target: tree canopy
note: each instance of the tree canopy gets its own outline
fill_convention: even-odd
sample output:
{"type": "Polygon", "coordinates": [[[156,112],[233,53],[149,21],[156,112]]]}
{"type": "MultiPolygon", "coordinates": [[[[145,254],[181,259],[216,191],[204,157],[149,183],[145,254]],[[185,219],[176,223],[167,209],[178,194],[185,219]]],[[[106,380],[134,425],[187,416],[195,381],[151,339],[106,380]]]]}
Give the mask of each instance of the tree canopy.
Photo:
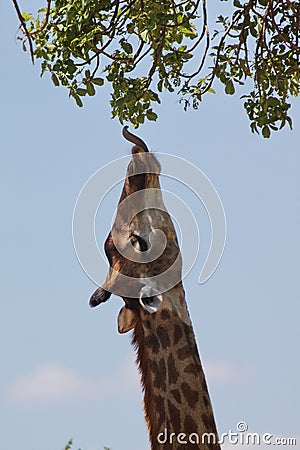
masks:
{"type": "Polygon", "coordinates": [[[111,108],[113,117],[118,117],[120,122],[129,121],[136,128],[146,120],[156,120],[155,102],[160,103],[160,96],[164,90],[177,93],[185,110],[190,107],[197,109],[204,95],[223,85],[226,94],[233,95],[239,85],[249,122],[252,132],[261,132],[264,137],[269,137],[272,130],[279,130],[287,124],[292,127],[289,98],[298,96],[300,87],[300,0],[233,0],[232,13],[229,17],[220,15],[214,19],[215,25],[210,27],[208,18],[209,8],[204,0],[47,0],[46,7],[39,10],[36,15],[28,12],[21,12],[17,0],[13,0],[20,23],[20,38],[24,49],[30,52],[31,59],[41,59],[41,73],[50,72],[54,86],[65,86],[78,105],[82,107],[85,96],[94,96],[97,90],[107,83],[111,84],[111,108]]]}

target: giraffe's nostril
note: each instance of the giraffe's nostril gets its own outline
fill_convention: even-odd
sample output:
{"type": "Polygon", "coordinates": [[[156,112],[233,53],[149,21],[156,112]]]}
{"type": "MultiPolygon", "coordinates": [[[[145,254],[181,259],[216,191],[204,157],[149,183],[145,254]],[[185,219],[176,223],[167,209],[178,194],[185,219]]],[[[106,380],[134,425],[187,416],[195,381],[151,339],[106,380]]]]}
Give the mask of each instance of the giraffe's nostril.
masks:
{"type": "Polygon", "coordinates": [[[140,294],[139,301],[142,307],[148,312],[153,313],[158,311],[161,305],[162,301],[162,297],[160,293],[156,292],[152,289],[154,288],[148,286],[144,286],[141,290],[140,294]]]}

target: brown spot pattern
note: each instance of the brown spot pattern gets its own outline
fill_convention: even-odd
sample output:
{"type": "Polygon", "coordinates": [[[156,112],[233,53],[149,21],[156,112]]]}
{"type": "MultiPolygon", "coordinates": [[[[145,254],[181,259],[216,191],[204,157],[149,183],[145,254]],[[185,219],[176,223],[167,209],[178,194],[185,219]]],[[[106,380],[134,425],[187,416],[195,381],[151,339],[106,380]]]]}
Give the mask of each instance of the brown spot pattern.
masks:
{"type": "Polygon", "coordinates": [[[181,389],[186,399],[189,406],[193,409],[195,408],[195,406],[199,399],[199,394],[198,392],[193,390],[186,382],[183,382],[181,385],[181,389]]]}
{"type": "Polygon", "coordinates": [[[174,328],[174,344],[177,345],[177,344],[182,337],[183,335],[183,330],[181,326],[177,324],[176,324],[174,328]]]}
{"type": "Polygon", "coordinates": [[[160,326],[157,327],[156,332],[159,338],[161,344],[164,350],[170,346],[170,341],[168,333],[164,327],[160,325],[160,326]]]}
{"type": "Polygon", "coordinates": [[[150,335],[145,338],[145,345],[152,350],[153,353],[158,354],[160,347],[159,342],[156,336],[154,335],[150,335]]]}
{"type": "Polygon", "coordinates": [[[200,415],[202,416],[201,417],[206,430],[208,431],[206,432],[215,432],[215,426],[214,421],[211,415],[208,416],[208,415],[204,413],[200,415]]]}
{"type": "Polygon", "coordinates": [[[181,423],[180,416],[180,411],[175,407],[177,406],[173,405],[168,399],[168,408],[169,412],[172,431],[176,433],[176,434],[180,432],[181,423]]]}
{"type": "Polygon", "coordinates": [[[154,360],[150,362],[150,367],[153,374],[154,375],[153,386],[157,388],[158,389],[162,389],[164,392],[166,389],[166,381],[165,377],[162,377],[161,374],[161,368],[157,362],[157,361],[154,360]]]}
{"type": "Polygon", "coordinates": [[[209,400],[208,400],[206,395],[202,395],[204,396],[201,398],[203,398],[203,402],[206,408],[207,406],[208,408],[209,402],[209,400]]]}
{"type": "Polygon", "coordinates": [[[181,403],[181,395],[178,389],[175,389],[171,390],[171,393],[175,399],[180,405],[181,403]]]}
{"type": "Polygon", "coordinates": [[[151,324],[149,320],[144,320],[143,323],[145,328],[150,329],[151,328],[151,324]]]}
{"type": "Polygon", "coordinates": [[[181,360],[183,360],[190,356],[189,355],[190,350],[188,345],[187,345],[183,347],[182,347],[177,350],[177,357],[181,360]]]}
{"type": "Polygon", "coordinates": [[[184,323],[183,325],[184,331],[190,346],[190,352],[195,355],[199,358],[199,363],[200,365],[200,360],[197,346],[196,345],[195,335],[193,330],[192,327],[187,324],[184,323]]]}
{"type": "Polygon", "coordinates": [[[198,372],[196,368],[195,364],[191,363],[189,365],[185,367],[184,372],[196,376],[198,375],[198,372]]]}
{"type": "Polygon", "coordinates": [[[159,362],[159,368],[160,374],[163,379],[166,379],[166,364],[164,359],[162,357],[159,362]]]}
{"type": "Polygon", "coordinates": [[[183,432],[188,433],[186,434],[197,433],[197,425],[196,423],[190,415],[188,415],[185,417],[184,424],[184,428],[183,432]]]}
{"type": "Polygon", "coordinates": [[[167,363],[168,368],[168,372],[169,382],[175,384],[176,384],[177,381],[179,376],[179,373],[176,368],[174,359],[172,355],[173,354],[169,355],[167,363]]]}
{"type": "Polygon", "coordinates": [[[157,414],[158,412],[159,417],[158,421],[160,426],[165,422],[166,418],[165,411],[165,407],[163,397],[160,395],[156,395],[154,398],[155,406],[157,414]]]}
{"type": "Polygon", "coordinates": [[[162,320],[166,320],[170,319],[170,314],[168,310],[167,309],[163,309],[161,312],[161,318],[162,320]]]}

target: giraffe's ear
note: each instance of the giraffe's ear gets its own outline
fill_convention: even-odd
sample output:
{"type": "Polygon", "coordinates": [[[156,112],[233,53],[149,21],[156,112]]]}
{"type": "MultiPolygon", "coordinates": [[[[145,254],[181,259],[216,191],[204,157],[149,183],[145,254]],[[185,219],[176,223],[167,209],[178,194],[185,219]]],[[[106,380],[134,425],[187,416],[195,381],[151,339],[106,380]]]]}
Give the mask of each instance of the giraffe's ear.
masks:
{"type": "Polygon", "coordinates": [[[137,319],[137,313],[133,310],[129,309],[129,308],[125,306],[121,308],[121,309],[118,316],[118,329],[119,333],[125,333],[133,329],[137,319]]]}

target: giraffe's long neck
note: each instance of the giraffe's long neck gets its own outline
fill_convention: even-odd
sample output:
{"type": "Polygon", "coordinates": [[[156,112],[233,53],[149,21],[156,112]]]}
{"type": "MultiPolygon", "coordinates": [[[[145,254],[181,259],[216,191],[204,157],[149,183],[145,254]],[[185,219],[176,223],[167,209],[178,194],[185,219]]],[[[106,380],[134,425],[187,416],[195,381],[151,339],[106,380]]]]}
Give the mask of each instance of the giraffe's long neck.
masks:
{"type": "Polygon", "coordinates": [[[141,315],[135,326],[133,338],[133,342],[137,349],[137,358],[142,378],[142,383],[144,390],[144,402],[145,414],[149,432],[152,450],[176,450],[183,449],[220,450],[219,445],[212,442],[217,442],[217,433],[208,391],[195,340],[194,334],[187,309],[183,290],[181,284],[164,295],[164,299],[160,309],[157,313],[151,314],[141,311],[141,315]],[[201,442],[203,433],[213,433],[204,443],[201,442]],[[175,303],[173,297],[177,297],[175,303]],[[186,436],[179,434],[184,432],[186,436]]]}

